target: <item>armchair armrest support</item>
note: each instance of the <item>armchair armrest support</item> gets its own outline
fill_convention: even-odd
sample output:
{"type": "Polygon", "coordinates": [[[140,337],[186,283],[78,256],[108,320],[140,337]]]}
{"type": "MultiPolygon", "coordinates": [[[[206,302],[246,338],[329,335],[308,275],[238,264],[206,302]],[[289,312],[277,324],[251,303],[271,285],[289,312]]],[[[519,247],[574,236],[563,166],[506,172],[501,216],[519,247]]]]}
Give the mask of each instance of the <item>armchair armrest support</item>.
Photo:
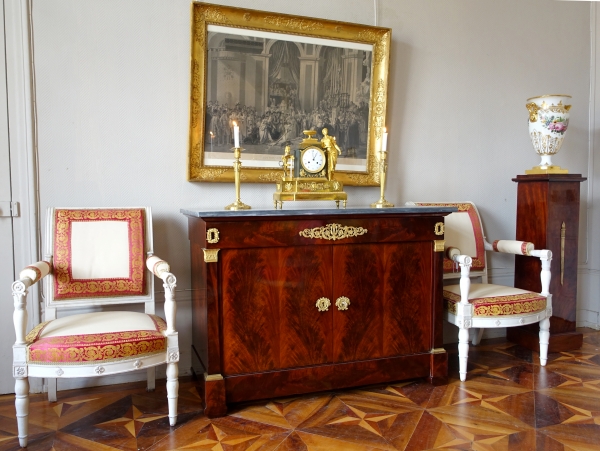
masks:
{"type": "Polygon", "coordinates": [[[459,264],[461,271],[460,287],[461,299],[460,303],[464,305],[468,304],[468,297],[471,283],[469,275],[470,275],[470,269],[472,265],[472,257],[460,253],[460,249],[453,247],[446,247],[446,257],[459,264]]]}
{"type": "Polygon", "coordinates": [[[28,292],[28,288],[36,283],[51,272],[51,264],[45,261],[40,261],[24,268],[19,274],[19,279],[12,284],[12,292],[14,303],[13,324],[14,324],[16,340],[14,345],[25,345],[26,327],[28,316],[26,299],[28,292]]]}
{"type": "Polygon", "coordinates": [[[163,280],[163,286],[165,289],[165,301],[164,308],[167,325],[167,335],[174,334],[176,333],[176,309],[175,296],[176,278],[170,271],[170,266],[167,262],[156,256],[149,256],[146,261],[146,266],[159,278],[163,280]]]}
{"type": "Polygon", "coordinates": [[[549,250],[533,250],[530,255],[532,256],[540,258],[542,266],[540,277],[541,277],[541,283],[542,287],[541,294],[545,296],[549,296],[549,289],[551,278],[551,268],[552,252],[549,250]]]}

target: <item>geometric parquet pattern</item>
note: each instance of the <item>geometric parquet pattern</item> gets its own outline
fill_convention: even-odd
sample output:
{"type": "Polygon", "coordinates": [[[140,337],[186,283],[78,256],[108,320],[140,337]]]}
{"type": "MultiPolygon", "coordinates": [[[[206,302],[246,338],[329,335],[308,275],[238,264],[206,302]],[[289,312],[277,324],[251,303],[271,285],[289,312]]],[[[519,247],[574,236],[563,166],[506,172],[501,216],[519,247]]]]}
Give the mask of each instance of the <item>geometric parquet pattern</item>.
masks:
{"type": "MultiPolygon", "coordinates": [[[[482,345],[470,348],[467,381],[459,382],[456,352],[449,351],[450,375],[448,386],[433,387],[423,380],[407,381],[386,385],[302,396],[231,407],[228,416],[210,420],[203,415],[195,382],[189,378],[181,380],[178,424],[173,429],[169,427],[164,381],[157,381],[156,392],[146,393],[143,383],[58,392],[59,402],[50,404],[43,395],[31,395],[29,450],[127,450],[296,451],[464,450],[573,451],[600,450],[600,332],[584,329],[584,346],[578,351],[550,354],[547,366],[541,368],[537,354],[501,339],[484,341],[482,345]]],[[[13,395],[0,396],[0,450],[18,450],[13,395]]]]}

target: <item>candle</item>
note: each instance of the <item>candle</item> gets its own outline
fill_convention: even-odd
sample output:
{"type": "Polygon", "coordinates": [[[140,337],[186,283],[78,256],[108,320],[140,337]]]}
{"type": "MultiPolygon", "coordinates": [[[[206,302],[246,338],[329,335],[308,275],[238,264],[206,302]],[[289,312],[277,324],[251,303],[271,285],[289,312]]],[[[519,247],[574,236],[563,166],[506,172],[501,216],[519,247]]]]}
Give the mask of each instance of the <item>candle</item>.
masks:
{"type": "Polygon", "coordinates": [[[240,147],[239,142],[239,127],[235,121],[233,122],[234,128],[234,147],[238,148],[240,147]]]}
{"type": "Polygon", "coordinates": [[[210,131],[210,139],[211,149],[211,153],[213,150],[213,141],[214,135],[212,131],[210,131]]]}
{"type": "Polygon", "coordinates": [[[386,128],[384,128],[384,131],[382,141],[382,152],[386,152],[387,150],[387,145],[388,133],[386,132],[386,128]]]}

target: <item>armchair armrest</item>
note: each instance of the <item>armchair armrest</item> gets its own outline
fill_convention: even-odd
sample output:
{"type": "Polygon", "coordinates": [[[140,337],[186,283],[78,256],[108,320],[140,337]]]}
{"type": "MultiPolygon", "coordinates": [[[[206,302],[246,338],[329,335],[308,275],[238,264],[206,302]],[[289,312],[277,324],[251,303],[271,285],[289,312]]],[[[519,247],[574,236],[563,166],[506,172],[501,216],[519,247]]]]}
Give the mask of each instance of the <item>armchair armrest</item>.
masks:
{"type": "Polygon", "coordinates": [[[30,286],[34,284],[50,273],[52,267],[50,263],[46,261],[40,261],[28,266],[23,269],[19,274],[19,280],[29,284],[27,285],[30,286]],[[29,279],[29,282],[28,282],[24,279],[29,279]]]}
{"type": "Polygon", "coordinates": [[[492,250],[497,252],[510,253],[517,255],[523,255],[541,258],[540,259],[542,263],[541,278],[541,283],[542,287],[541,294],[548,296],[549,294],[550,279],[551,277],[550,268],[552,257],[552,252],[549,250],[535,250],[533,243],[513,240],[495,240],[492,245],[492,250]]]}
{"type": "Polygon", "coordinates": [[[157,256],[151,256],[147,258],[146,263],[147,268],[155,275],[166,283],[168,283],[167,280],[170,276],[174,277],[172,273],[170,273],[170,265],[159,257],[157,256]]]}
{"type": "Polygon", "coordinates": [[[14,301],[14,307],[13,320],[16,338],[15,345],[25,345],[26,328],[28,313],[27,315],[26,300],[28,292],[28,288],[50,273],[51,269],[51,263],[44,261],[40,261],[26,267],[19,274],[19,279],[12,284],[12,293],[14,301]]]}
{"type": "Polygon", "coordinates": [[[534,250],[534,244],[530,242],[519,241],[513,240],[495,240],[492,245],[492,250],[496,252],[507,253],[518,255],[526,255],[530,256],[532,251],[534,250]]]}

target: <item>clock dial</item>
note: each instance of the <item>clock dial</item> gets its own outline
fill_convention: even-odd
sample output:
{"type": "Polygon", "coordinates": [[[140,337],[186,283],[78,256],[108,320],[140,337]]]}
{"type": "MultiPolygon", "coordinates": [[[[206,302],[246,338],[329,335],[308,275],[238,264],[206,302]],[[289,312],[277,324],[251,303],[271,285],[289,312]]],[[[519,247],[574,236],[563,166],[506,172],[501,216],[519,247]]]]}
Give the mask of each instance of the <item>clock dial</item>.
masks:
{"type": "Polygon", "coordinates": [[[325,157],[324,153],[321,149],[314,147],[309,147],[304,150],[301,157],[301,161],[304,168],[307,172],[313,173],[317,173],[321,171],[325,165],[325,157]]]}

